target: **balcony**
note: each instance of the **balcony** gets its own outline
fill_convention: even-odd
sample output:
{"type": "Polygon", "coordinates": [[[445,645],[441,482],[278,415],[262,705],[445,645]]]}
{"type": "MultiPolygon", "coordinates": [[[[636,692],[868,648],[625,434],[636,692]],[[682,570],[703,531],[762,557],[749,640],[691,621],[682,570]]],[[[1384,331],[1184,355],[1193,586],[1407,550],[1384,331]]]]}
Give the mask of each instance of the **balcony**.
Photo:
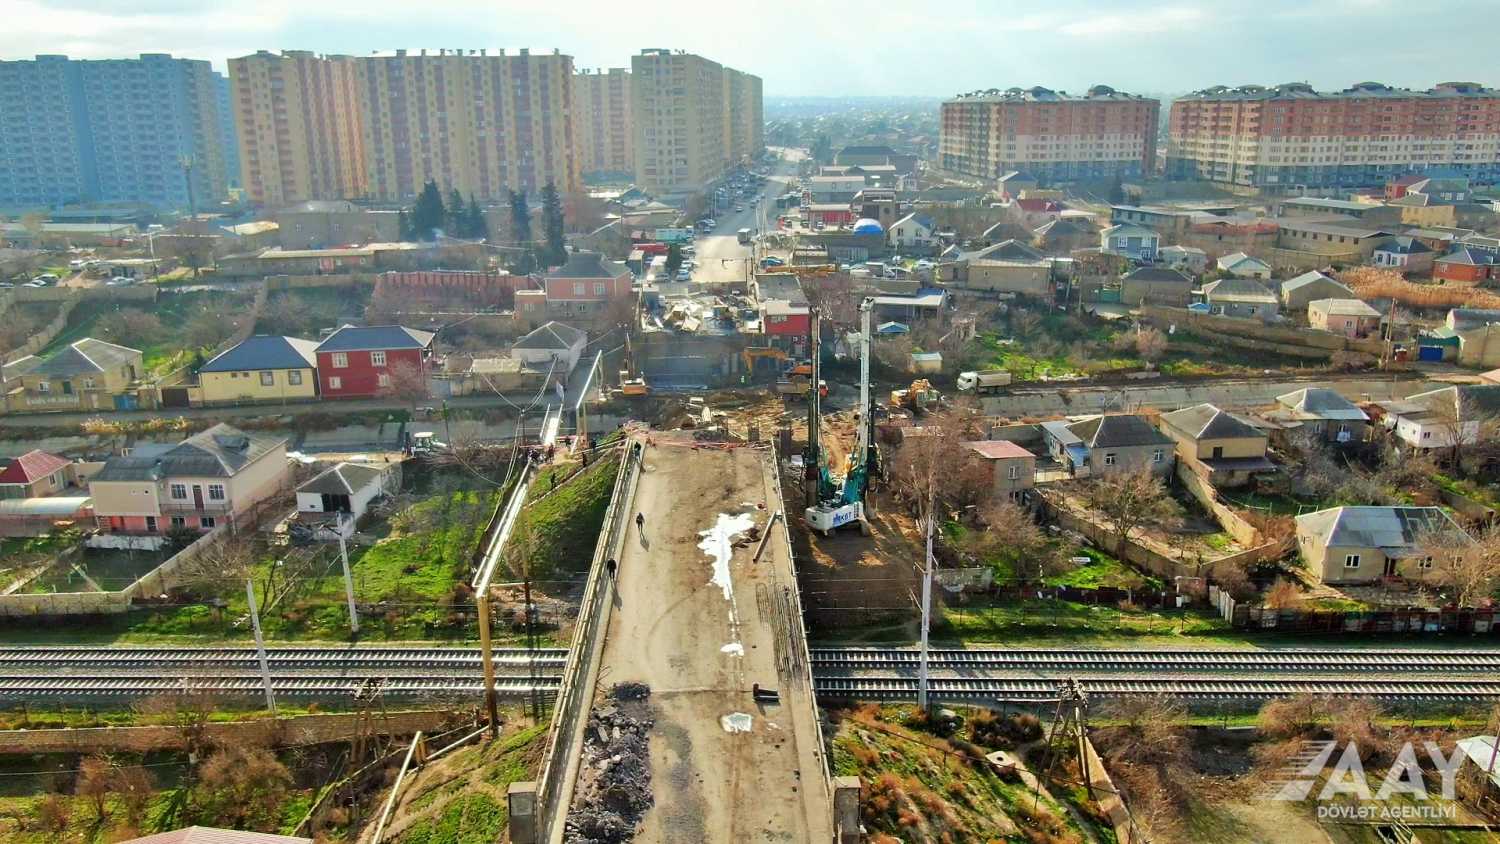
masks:
{"type": "Polygon", "coordinates": [[[232,502],[227,499],[221,500],[209,500],[205,495],[200,507],[190,495],[185,499],[175,499],[165,496],[159,496],[159,509],[164,513],[201,513],[209,515],[226,514],[232,511],[232,502]]]}

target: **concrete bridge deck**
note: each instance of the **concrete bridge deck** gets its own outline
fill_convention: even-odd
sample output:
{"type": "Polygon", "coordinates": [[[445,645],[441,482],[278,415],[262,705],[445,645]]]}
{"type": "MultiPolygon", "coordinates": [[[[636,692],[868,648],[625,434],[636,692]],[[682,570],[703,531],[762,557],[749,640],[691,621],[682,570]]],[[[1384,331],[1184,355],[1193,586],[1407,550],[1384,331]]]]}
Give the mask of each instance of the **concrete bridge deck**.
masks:
{"type": "Polygon", "coordinates": [[[832,805],[812,691],[785,517],[777,519],[757,563],[758,540],[783,506],[773,453],[768,447],[695,444],[690,435],[654,434],[645,451],[627,522],[616,581],[609,595],[609,617],[595,700],[616,683],[634,681],[650,685],[650,711],[655,720],[649,747],[654,803],[641,822],[637,842],[809,842],[832,841],[832,805]],[[779,703],[762,703],[752,699],[752,684],[779,692],[779,703]],[[644,515],[644,531],[633,522],[636,511],[644,515]]]}

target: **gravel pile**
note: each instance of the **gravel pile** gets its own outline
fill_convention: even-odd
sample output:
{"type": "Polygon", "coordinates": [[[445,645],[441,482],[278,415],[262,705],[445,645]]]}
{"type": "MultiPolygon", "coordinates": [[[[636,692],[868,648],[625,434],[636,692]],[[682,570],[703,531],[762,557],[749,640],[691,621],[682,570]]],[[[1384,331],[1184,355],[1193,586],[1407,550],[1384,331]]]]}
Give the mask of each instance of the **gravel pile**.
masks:
{"type": "Polygon", "coordinates": [[[654,723],[645,704],[650,688],[642,683],[620,683],[610,691],[611,703],[595,707],[591,712],[586,730],[577,793],[566,820],[564,840],[567,844],[622,844],[633,839],[637,826],[654,801],[649,758],[649,733],[654,723]]]}

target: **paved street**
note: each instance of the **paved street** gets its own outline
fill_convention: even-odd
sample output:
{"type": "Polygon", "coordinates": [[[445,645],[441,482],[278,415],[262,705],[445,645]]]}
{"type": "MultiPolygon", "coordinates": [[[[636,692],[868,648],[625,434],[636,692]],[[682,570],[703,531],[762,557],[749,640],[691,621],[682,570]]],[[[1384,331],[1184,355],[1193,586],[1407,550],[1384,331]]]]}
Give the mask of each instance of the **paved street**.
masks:
{"type": "Polygon", "coordinates": [[[759,194],[739,200],[731,200],[729,210],[716,218],[718,225],[711,235],[696,239],[695,244],[697,265],[692,276],[696,282],[718,282],[748,279],[754,258],[751,247],[737,243],[737,231],[744,227],[758,233],[765,233],[776,217],[774,198],[786,192],[787,186],[796,170],[796,163],[779,159],[774,164],[769,178],[759,194]],[[745,211],[735,213],[732,209],[735,202],[744,205],[745,211]]]}
{"type": "Polygon", "coordinates": [[[782,506],[768,449],[699,447],[688,435],[654,434],[655,444],[647,449],[634,507],[645,515],[644,534],[629,526],[602,663],[601,689],[625,680],[647,683],[654,720],[650,748],[654,802],[635,839],[656,842],[817,842],[830,840],[831,806],[822,779],[824,765],[805,664],[788,669],[788,643],[800,623],[780,597],[783,587],[795,588],[795,576],[779,524],[758,563],[751,561],[758,543],[746,539],[749,527],[764,529],[771,514],[782,506]],[[779,703],[759,703],[752,699],[752,683],[780,692],[779,703]]]}

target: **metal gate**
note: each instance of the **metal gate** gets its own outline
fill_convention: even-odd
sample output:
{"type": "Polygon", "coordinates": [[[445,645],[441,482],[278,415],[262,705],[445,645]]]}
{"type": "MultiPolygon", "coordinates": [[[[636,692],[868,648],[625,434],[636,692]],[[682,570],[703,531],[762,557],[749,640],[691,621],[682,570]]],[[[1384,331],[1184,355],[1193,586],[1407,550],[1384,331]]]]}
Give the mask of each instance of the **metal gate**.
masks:
{"type": "Polygon", "coordinates": [[[186,408],[190,406],[188,387],[164,387],[160,389],[161,403],[164,408],[186,408]]]}

